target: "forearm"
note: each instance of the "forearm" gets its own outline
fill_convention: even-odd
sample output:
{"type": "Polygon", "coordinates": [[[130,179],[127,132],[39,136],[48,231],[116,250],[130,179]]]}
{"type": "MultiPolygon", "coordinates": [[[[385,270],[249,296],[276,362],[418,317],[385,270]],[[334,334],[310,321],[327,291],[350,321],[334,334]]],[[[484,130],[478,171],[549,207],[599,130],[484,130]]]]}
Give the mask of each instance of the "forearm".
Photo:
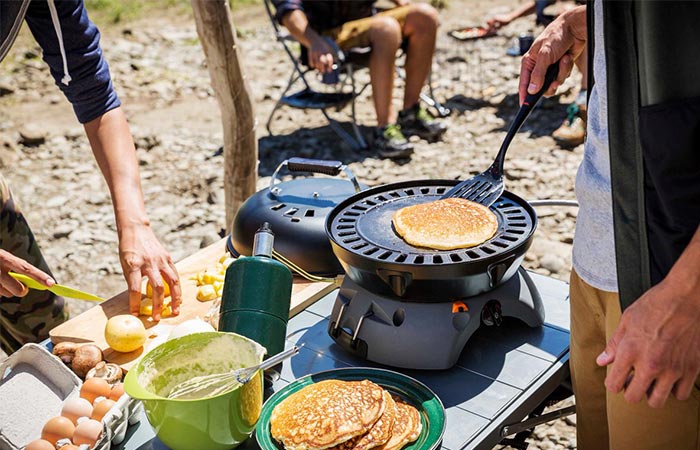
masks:
{"type": "Polygon", "coordinates": [[[694,234],[688,245],[672,268],[667,277],[671,282],[677,285],[682,292],[695,295],[700,302],[700,226],[694,234]]]}
{"type": "Polygon", "coordinates": [[[576,40],[585,42],[587,39],[587,24],[586,5],[582,5],[574,8],[562,14],[566,24],[566,28],[576,40]]]}
{"type": "Polygon", "coordinates": [[[311,47],[312,41],[319,39],[320,35],[309,26],[308,19],[303,11],[295,10],[286,14],[282,19],[282,23],[294,38],[298,40],[301,44],[308,48],[311,47]]]}
{"type": "Polygon", "coordinates": [[[116,108],[85,124],[84,126],[94,154],[101,171],[108,185],[112,198],[117,229],[120,236],[126,227],[149,225],[145,210],[139,175],[138,162],[132,137],[122,109],[116,108]]]}
{"type": "Polygon", "coordinates": [[[508,15],[511,22],[516,19],[534,13],[536,9],[535,1],[533,0],[523,5],[509,14],[508,15]]]}

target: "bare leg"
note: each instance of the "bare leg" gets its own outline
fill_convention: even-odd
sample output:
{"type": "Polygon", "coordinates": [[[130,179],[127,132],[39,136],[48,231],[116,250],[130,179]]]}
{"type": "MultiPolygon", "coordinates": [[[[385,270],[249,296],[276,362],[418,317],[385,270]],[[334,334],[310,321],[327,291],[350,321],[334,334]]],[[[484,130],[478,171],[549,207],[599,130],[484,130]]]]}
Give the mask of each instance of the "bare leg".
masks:
{"type": "Polygon", "coordinates": [[[404,109],[411,107],[418,102],[420,93],[429,73],[435,48],[436,36],[438,25],[438,13],[434,8],[426,4],[414,4],[406,17],[403,29],[403,36],[408,39],[408,44],[405,68],[406,72],[406,83],[404,95],[404,109]]]}
{"type": "Polygon", "coordinates": [[[395,120],[395,114],[392,107],[392,94],[394,81],[395,63],[396,53],[400,46],[401,40],[401,27],[398,21],[391,17],[379,17],[374,17],[369,29],[369,36],[372,48],[369,64],[373,98],[377,118],[378,126],[382,127],[395,120]]]}

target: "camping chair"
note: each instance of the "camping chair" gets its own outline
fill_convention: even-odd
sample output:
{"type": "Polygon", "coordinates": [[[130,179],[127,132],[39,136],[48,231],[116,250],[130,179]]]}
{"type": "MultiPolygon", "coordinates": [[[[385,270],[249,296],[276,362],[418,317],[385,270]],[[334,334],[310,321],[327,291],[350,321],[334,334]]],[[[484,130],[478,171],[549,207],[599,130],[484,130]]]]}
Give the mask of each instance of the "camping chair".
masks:
{"type": "MultiPolygon", "coordinates": [[[[298,109],[316,109],[320,110],[335,133],[355,150],[366,149],[367,144],[357,124],[355,100],[365,90],[369,83],[365,83],[359,90],[354,76],[357,69],[367,68],[371,51],[371,47],[362,47],[354,48],[344,51],[345,60],[340,63],[342,79],[337,85],[336,92],[320,92],[313,89],[306,78],[307,73],[315,71],[305,64],[306,52],[303,46],[300,55],[296,55],[291,45],[297,42],[286,29],[278,24],[273,11],[271,0],[264,0],[266,11],[274,29],[276,40],[282,44],[293,65],[293,69],[286,86],[269,115],[266,125],[268,133],[272,136],[271,126],[275,113],[283,104],[298,109]],[[329,115],[328,110],[332,108],[340,112],[349,102],[351,106],[351,118],[352,134],[348,133],[337,121],[329,115]],[[300,79],[303,84],[303,89],[299,92],[288,94],[292,88],[300,79]]],[[[429,95],[421,93],[420,98],[429,106],[434,108],[438,116],[443,117],[449,115],[450,110],[434,100],[432,84],[429,79],[429,95]]],[[[403,71],[397,67],[397,71],[400,77],[404,78],[403,71]]]]}

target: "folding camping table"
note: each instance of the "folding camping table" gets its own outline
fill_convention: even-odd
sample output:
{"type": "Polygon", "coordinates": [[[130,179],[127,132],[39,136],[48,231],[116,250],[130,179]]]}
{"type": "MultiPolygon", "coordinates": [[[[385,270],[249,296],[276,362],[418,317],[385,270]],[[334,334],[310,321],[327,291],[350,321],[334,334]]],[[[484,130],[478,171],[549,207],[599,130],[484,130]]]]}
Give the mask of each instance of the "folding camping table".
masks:
{"type": "MultiPolygon", "coordinates": [[[[505,437],[531,427],[532,423],[541,421],[541,417],[522,423],[565,384],[569,377],[569,318],[568,287],[566,283],[547,277],[531,273],[532,278],[539,290],[546,312],[545,326],[532,329],[516,320],[505,321],[501,327],[482,327],[468,342],[455,367],[446,371],[398,370],[423,382],[437,394],[446,408],[446,428],[441,448],[447,450],[490,450],[505,437]]],[[[337,346],[327,333],[328,318],[338,291],[333,291],[290,320],[288,327],[288,343],[305,344],[299,354],[284,364],[280,379],[271,388],[278,389],[290,382],[305,375],[342,367],[355,366],[382,367],[350,355],[337,346]]],[[[130,427],[125,440],[118,448],[127,450],[166,449],[154,434],[144,414],[140,422],[130,427]]],[[[259,448],[253,437],[237,448],[243,450],[254,450],[259,448]]],[[[551,414],[551,419],[571,413],[572,407],[551,414]]]]}

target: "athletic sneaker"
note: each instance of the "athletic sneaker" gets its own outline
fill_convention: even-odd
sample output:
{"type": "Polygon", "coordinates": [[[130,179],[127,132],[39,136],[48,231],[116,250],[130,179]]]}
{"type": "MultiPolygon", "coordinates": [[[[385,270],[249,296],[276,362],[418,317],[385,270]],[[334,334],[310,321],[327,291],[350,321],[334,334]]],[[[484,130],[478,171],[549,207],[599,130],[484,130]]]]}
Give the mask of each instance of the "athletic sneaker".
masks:
{"type": "Polygon", "coordinates": [[[377,150],[380,156],[384,158],[395,159],[402,159],[410,157],[413,152],[413,146],[404,135],[401,128],[398,124],[390,124],[383,127],[377,127],[375,133],[374,146],[377,150]]]}
{"type": "Polygon", "coordinates": [[[572,103],[567,109],[567,117],[560,127],[552,133],[552,136],[559,145],[563,147],[569,148],[577,146],[584,142],[586,133],[586,125],[585,114],[576,103],[572,103]]]}
{"type": "Polygon", "coordinates": [[[399,112],[398,123],[401,127],[401,131],[406,135],[410,136],[415,135],[430,142],[434,142],[440,139],[447,129],[446,124],[438,121],[424,108],[423,108],[419,102],[412,107],[399,112]]]}

